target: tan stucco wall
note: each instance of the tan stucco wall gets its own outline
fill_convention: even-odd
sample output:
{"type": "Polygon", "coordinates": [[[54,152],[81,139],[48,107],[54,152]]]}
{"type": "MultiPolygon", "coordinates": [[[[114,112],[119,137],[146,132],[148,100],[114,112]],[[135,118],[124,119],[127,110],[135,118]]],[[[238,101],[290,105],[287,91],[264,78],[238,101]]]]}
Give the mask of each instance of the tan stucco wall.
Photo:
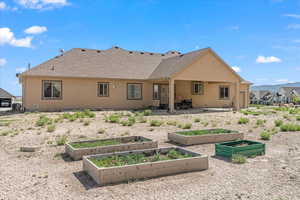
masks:
{"type": "Polygon", "coordinates": [[[239,77],[238,76],[234,74],[232,70],[228,68],[228,66],[215,56],[211,53],[207,53],[190,66],[185,68],[185,69],[174,76],[175,81],[176,80],[200,80],[205,81],[226,82],[234,82],[239,81],[239,77]]]}
{"type": "Polygon", "coordinates": [[[31,77],[23,77],[22,83],[24,87],[23,90],[24,95],[23,98],[25,108],[31,110],[45,110],[49,111],[54,110],[87,108],[104,108],[113,109],[136,108],[144,107],[152,105],[152,83],[143,81],[117,80],[90,79],[74,78],[31,77]],[[42,80],[62,80],[62,100],[42,100],[42,80]],[[143,83],[143,100],[127,100],[127,83],[143,83]],[[109,97],[97,97],[97,82],[109,82],[109,97]]]}

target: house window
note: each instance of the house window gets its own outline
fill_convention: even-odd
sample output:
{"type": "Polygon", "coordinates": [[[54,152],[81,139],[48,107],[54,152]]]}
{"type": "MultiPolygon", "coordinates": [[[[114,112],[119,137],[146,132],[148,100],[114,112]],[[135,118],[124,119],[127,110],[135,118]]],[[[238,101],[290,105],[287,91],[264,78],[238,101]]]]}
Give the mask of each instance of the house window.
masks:
{"type": "Polygon", "coordinates": [[[101,97],[108,97],[109,95],[109,83],[98,83],[98,96],[101,97]]]}
{"type": "Polygon", "coordinates": [[[153,87],[153,99],[155,100],[159,100],[160,98],[160,85],[158,84],[154,84],[153,87]]]}
{"type": "Polygon", "coordinates": [[[229,87],[227,86],[221,86],[219,90],[219,98],[222,99],[228,99],[229,97],[229,87]]]}
{"type": "Polygon", "coordinates": [[[201,82],[192,82],[192,94],[195,95],[202,95],[203,93],[203,83],[201,82]]]}
{"type": "Polygon", "coordinates": [[[141,100],[142,98],[142,84],[138,83],[131,83],[127,84],[127,99],[130,100],[141,100]]]}
{"type": "Polygon", "coordinates": [[[46,99],[61,99],[62,95],[62,81],[50,80],[44,80],[43,83],[43,98],[46,99]]]}

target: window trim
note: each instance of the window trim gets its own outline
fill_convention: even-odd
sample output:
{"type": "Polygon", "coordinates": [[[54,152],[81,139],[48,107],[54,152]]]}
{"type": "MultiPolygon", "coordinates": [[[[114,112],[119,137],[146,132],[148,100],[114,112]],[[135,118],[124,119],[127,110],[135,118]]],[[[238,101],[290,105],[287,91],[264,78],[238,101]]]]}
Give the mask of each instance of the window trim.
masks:
{"type": "Polygon", "coordinates": [[[45,100],[62,100],[63,98],[63,81],[61,80],[42,80],[42,92],[41,96],[42,98],[40,99],[45,100]],[[45,97],[44,94],[44,83],[47,82],[53,82],[51,81],[56,82],[60,82],[61,86],[61,93],[60,97],[45,97]]]}
{"type": "Polygon", "coordinates": [[[219,95],[219,100],[229,100],[230,98],[230,86],[228,85],[219,85],[219,92],[218,90],[219,94],[218,97],[219,95]],[[228,97],[221,98],[221,88],[228,88],[228,97]]]}
{"type": "Polygon", "coordinates": [[[192,95],[204,95],[204,83],[200,81],[192,81],[191,87],[192,93],[192,95]],[[202,86],[202,92],[198,93],[195,93],[194,86],[196,84],[201,84],[202,86]]]}
{"type": "Polygon", "coordinates": [[[143,100],[143,83],[131,83],[127,83],[127,88],[126,92],[127,96],[127,100],[143,100]],[[137,84],[141,86],[141,97],[139,98],[133,98],[133,99],[128,97],[128,93],[129,85],[131,84],[137,84]]]}
{"type": "Polygon", "coordinates": [[[100,97],[109,97],[110,95],[110,85],[109,87],[110,83],[108,82],[97,82],[97,96],[100,97]],[[100,95],[100,84],[107,84],[107,95],[100,95]]]}

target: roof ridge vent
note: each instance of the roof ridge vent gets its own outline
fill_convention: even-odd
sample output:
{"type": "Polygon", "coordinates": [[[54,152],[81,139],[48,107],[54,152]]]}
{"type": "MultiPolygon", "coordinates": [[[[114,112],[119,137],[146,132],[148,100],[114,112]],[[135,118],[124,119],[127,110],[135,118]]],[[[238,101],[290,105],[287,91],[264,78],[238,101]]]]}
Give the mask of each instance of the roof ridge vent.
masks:
{"type": "Polygon", "coordinates": [[[119,49],[119,47],[117,46],[115,46],[112,48],[119,49]]]}

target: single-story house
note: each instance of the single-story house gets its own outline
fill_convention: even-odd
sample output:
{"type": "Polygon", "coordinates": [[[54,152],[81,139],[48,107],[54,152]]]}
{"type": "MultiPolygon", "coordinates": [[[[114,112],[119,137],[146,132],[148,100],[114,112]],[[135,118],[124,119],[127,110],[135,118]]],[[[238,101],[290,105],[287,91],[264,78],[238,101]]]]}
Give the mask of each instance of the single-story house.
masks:
{"type": "Polygon", "coordinates": [[[282,101],[285,103],[292,103],[293,101],[293,97],[297,97],[300,98],[300,87],[281,87],[279,90],[279,92],[282,96],[282,101]]]}
{"type": "Polygon", "coordinates": [[[5,90],[1,88],[0,89],[0,107],[11,107],[13,99],[14,99],[14,96],[10,94],[10,93],[5,90]]]}
{"type": "Polygon", "coordinates": [[[22,99],[24,108],[28,110],[37,110],[46,111],[89,108],[94,109],[130,109],[143,108],[155,105],[166,107],[171,113],[176,108],[176,104],[186,100],[192,103],[192,107],[232,107],[237,110],[247,107],[249,103],[249,82],[243,79],[210,48],[206,48],[183,54],[176,51],[171,51],[164,53],[157,53],[125,50],[119,47],[113,47],[106,50],[98,50],[78,48],[74,48],[20,74],[19,79],[22,86],[22,99]]]}

